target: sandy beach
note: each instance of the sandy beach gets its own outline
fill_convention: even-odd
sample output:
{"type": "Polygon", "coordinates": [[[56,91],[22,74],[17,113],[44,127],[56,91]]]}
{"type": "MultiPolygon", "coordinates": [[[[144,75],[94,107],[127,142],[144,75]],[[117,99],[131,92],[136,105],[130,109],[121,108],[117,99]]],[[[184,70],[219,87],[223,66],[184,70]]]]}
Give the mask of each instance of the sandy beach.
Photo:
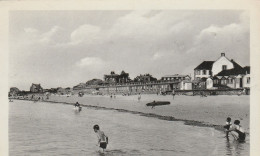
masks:
{"type": "Polygon", "coordinates": [[[169,120],[184,121],[186,124],[196,126],[203,126],[214,127],[217,129],[222,130],[222,125],[224,125],[227,117],[232,117],[232,122],[235,120],[240,120],[242,125],[248,134],[250,130],[249,120],[250,114],[250,105],[249,96],[229,96],[225,95],[221,96],[210,96],[206,97],[192,96],[175,96],[174,100],[173,97],[169,95],[164,96],[160,95],[142,95],[141,99],[142,100],[138,101],[138,95],[126,96],[118,95],[114,98],[110,98],[110,96],[90,95],[84,95],[83,97],[79,97],[76,95],[70,97],[53,95],[49,99],[45,99],[45,101],[58,103],[73,104],[77,102],[84,106],[91,107],[95,107],[99,109],[110,109],[138,114],[145,116],[154,117],[165,120],[169,120]],[[172,104],[165,106],[158,106],[153,109],[145,105],[146,103],[154,101],[170,101],[172,104]]]}

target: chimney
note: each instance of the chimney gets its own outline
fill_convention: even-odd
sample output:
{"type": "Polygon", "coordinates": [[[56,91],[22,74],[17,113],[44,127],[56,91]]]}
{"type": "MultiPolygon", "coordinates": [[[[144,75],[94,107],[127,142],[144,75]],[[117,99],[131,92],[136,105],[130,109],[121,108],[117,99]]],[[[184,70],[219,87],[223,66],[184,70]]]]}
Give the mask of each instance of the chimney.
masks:
{"type": "Polygon", "coordinates": [[[221,56],[225,56],[225,53],[221,53],[221,56]]]}

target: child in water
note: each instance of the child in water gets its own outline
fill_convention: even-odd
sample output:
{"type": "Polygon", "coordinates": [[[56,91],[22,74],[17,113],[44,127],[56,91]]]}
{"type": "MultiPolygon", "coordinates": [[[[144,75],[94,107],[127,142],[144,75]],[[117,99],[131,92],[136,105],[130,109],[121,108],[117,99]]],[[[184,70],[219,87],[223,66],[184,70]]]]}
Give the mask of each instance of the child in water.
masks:
{"type": "Polygon", "coordinates": [[[93,130],[94,128],[94,131],[97,135],[98,139],[98,143],[99,147],[103,149],[103,153],[105,148],[106,149],[108,142],[108,138],[104,133],[103,131],[100,131],[100,129],[98,125],[94,125],[93,130]]]}
{"type": "Polygon", "coordinates": [[[231,125],[232,125],[231,120],[231,118],[229,116],[226,120],[226,125],[224,126],[226,132],[226,137],[228,137],[229,132],[226,131],[227,130],[229,130],[231,125]]]}
{"type": "Polygon", "coordinates": [[[229,130],[226,130],[226,132],[230,132],[232,131],[236,132],[236,134],[232,133],[231,133],[234,138],[240,142],[244,142],[246,137],[246,136],[245,132],[240,124],[240,121],[239,120],[235,120],[234,123],[235,124],[231,126],[229,130]]]}

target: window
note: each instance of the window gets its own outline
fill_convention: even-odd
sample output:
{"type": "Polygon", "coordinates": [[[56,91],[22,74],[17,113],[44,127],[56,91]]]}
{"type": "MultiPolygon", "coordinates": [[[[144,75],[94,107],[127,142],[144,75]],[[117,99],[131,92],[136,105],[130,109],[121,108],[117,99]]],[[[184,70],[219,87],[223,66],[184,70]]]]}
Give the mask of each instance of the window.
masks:
{"type": "Polygon", "coordinates": [[[250,84],[250,77],[247,78],[247,83],[250,84]]]}
{"type": "Polygon", "coordinates": [[[203,70],[203,75],[206,75],[206,70],[203,70]]]}
{"type": "Polygon", "coordinates": [[[212,71],[210,69],[209,71],[209,75],[212,75],[212,71]]]}
{"type": "Polygon", "coordinates": [[[227,68],[227,66],[226,65],[222,65],[222,70],[226,70],[227,68]]]}

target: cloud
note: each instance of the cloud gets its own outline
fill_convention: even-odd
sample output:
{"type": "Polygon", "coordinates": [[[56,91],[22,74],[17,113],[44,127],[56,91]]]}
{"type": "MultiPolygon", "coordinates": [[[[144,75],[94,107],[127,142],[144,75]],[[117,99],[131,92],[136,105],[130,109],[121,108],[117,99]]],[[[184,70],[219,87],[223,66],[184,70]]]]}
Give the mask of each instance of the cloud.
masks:
{"type": "Polygon", "coordinates": [[[152,60],[156,60],[161,58],[163,55],[164,54],[159,53],[155,53],[152,58],[152,60]]]}
{"type": "Polygon", "coordinates": [[[220,26],[216,24],[212,24],[207,27],[201,29],[201,31],[195,36],[194,37],[193,41],[190,47],[186,52],[190,55],[195,57],[202,56],[202,54],[204,58],[208,58],[213,54],[220,54],[221,52],[225,52],[230,59],[232,58],[244,61],[241,65],[249,61],[249,40],[250,42],[249,35],[249,28],[245,21],[246,21],[246,17],[245,12],[243,12],[238,16],[238,20],[237,22],[233,22],[225,25],[220,26]]]}
{"type": "Polygon", "coordinates": [[[95,57],[86,57],[80,60],[80,61],[76,63],[76,66],[83,68],[94,69],[101,69],[105,64],[105,63],[101,58],[95,57]]]}
{"type": "Polygon", "coordinates": [[[70,36],[71,38],[71,44],[75,45],[83,42],[88,43],[88,42],[93,43],[99,39],[100,32],[100,28],[99,27],[87,24],[80,26],[72,32],[70,36]]]}
{"type": "MultiPolygon", "coordinates": [[[[25,68],[29,68],[34,65],[40,68],[39,62],[50,62],[48,67],[53,69],[53,73],[61,75],[68,74],[72,68],[75,75],[82,74],[83,79],[94,77],[97,73],[101,75],[110,72],[111,70],[120,71],[124,70],[130,73],[131,77],[148,72],[158,77],[169,74],[185,74],[193,73],[193,69],[204,60],[212,60],[217,59],[221,52],[225,51],[228,58],[233,58],[239,63],[248,65],[249,61],[249,21],[248,12],[234,11],[190,11],[164,10],[162,11],[133,11],[129,12],[115,11],[111,12],[107,11],[84,12],[84,20],[75,20],[72,22],[69,20],[64,20],[62,14],[57,18],[55,13],[50,13],[46,19],[37,14],[34,20],[26,21],[24,25],[20,24],[16,24],[11,31],[11,45],[13,62],[17,62],[17,60],[25,60],[19,64],[29,64],[25,68]],[[38,61],[31,62],[32,56],[37,57],[38,61]],[[41,25],[37,25],[34,21],[40,21],[41,25]]],[[[75,12],[69,12],[70,17],[77,18],[75,12]]],[[[22,22],[29,17],[25,17],[14,21],[22,22]]],[[[13,67],[14,73],[22,71],[13,67]]]]}

